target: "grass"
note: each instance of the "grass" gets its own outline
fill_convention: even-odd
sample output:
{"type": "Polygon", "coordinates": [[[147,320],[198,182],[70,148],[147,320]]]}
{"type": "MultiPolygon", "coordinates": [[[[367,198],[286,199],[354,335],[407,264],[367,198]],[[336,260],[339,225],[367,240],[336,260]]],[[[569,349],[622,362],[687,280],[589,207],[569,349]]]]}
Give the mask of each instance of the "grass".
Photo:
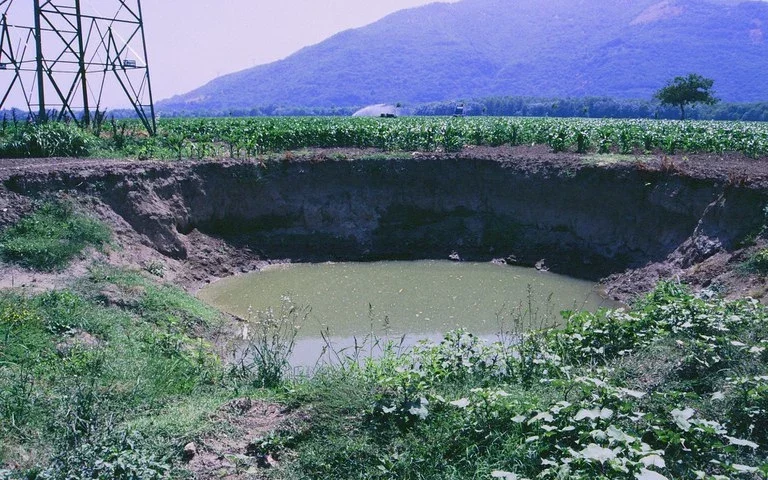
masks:
{"type": "Polygon", "coordinates": [[[194,438],[203,429],[212,427],[205,422],[228,394],[223,367],[210,344],[197,338],[216,328],[219,314],[174,288],[156,284],[136,273],[100,267],[70,289],[31,296],[6,292],[0,298],[0,464],[20,464],[29,468],[28,474],[36,478],[140,478],[157,478],[173,470],[185,438],[194,438]],[[110,306],[103,296],[104,291],[122,291],[126,296],[120,307],[110,306]]]}
{"type": "Polygon", "coordinates": [[[107,226],[76,211],[72,205],[62,202],[44,204],[34,212],[0,234],[0,255],[3,259],[32,269],[50,271],[60,269],[66,266],[88,246],[100,247],[110,241],[111,234],[107,226]]]}
{"type": "Polygon", "coordinates": [[[178,324],[193,330],[197,328],[211,328],[221,317],[220,312],[191,296],[178,287],[159,283],[137,271],[121,269],[98,263],[91,268],[90,275],[78,283],[78,288],[85,293],[101,292],[92,297],[94,301],[116,301],[120,303],[127,303],[145,318],[159,325],[178,324]],[[103,291],[105,285],[113,287],[108,294],[103,291]],[[110,295],[118,298],[108,298],[110,295]]]}

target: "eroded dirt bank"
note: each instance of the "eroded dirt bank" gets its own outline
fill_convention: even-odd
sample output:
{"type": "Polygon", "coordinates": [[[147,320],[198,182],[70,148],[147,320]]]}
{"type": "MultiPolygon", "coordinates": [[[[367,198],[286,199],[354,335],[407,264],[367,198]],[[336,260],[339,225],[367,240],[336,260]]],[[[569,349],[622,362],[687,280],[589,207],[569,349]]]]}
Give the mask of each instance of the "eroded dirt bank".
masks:
{"type": "Polygon", "coordinates": [[[734,269],[750,252],[743,249],[765,224],[763,209],[768,203],[768,169],[762,160],[713,157],[585,157],[550,153],[541,149],[519,148],[515,149],[471,149],[458,154],[430,155],[373,155],[362,152],[313,152],[260,161],[218,161],[173,163],[57,160],[0,163],[0,227],[11,223],[31,208],[34,199],[53,195],[73,197],[113,226],[119,247],[107,261],[130,263],[162,262],[171,279],[192,289],[216,278],[257,268],[266,261],[307,261],[446,258],[453,253],[466,260],[504,259],[523,265],[542,264],[554,271],[589,279],[603,279],[608,293],[621,300],[648,289],[659,279],[677,277],[700,286],[716,285],[735,294],[765,295],[761,280],[734,274],[734,269]]]}

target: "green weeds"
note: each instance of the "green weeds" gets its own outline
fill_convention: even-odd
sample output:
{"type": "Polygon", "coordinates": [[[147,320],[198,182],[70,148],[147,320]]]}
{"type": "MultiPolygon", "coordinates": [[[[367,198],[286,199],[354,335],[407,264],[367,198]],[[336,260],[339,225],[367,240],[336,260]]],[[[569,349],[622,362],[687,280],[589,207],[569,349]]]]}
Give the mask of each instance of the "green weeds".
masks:
{"type": "Polygon", "coordinates": [[[17,463],[28,468],[31,478],[164,478],[174,468],[183,438],[205,428],[208,416],[221,402],[220,398],[227,388],[223,369],[210,344],[200,338],[212,335],[219,314],[174,288],[155,284],[137,273],[96,267],[89,277],[67,290],[50,292],[34,296],[7,294],[0,295],[0,446],[0,464],[17,463]],[[18,456],[25,451],[33,456],[18,456]]]}
{"type": "MultiPolygon", "coordinates": [[[[187,441],[205,439],[208,432],[227,427],[212,424],[213,413],[228,400],[248,393],[282,399],[292,409],[306,412],[306,420],[251,439],[241,456],[280,458],[281,467],[271,473],[274,478],[531,479],[592,478],[677,479],[761,478],[768,474],[768,310],[752,300],[726,301],[705,293],[696,296],[677,284],[666,283],[628,310],[565,313],[566,327],[505,336],[505,342],[489,342],[464,331],[448,332],[440,343],[421,343],[409,350],[373,338],[382,356],[340,355],[309,378],[287,378],[283,375],[295,338],[295,328],[308,312],[285,300],[280,308],[254,315],[244,333],[251,350],[235,368],[224,368],[206,341],[217,327],[215,313],[178,290],[158,284],[139,273],[99,266],[71,289],[34,296],[5,294],[0,300],[0,463],[20,462],[20,451],[33,452],[39,460],[27,464],[27,478],[184,478],[181,448],[187,441]]],[[[531,305],[515,324],[542,324],[531,305]]]]}
{"type": "Polygon", "coordinates": [[[181,289],[172,285],[160,284],[136,271],[126,270],[104,265],[96,265],[91,268],[89,276],[81,280],[77,285],[78,290],[92,299],[107,304],[116,303],[131,310],[159,326],[179,328],[185,331],[194,331],[201,328],[213,328],[221,318],[220,312],[189,295],[181,289]]]}
{"type": "Polygon", "coordinates": [[[342,408],[341,399],[312,398],[313,407],[336,401],[337,417],[325,419],[295,444],[298,461],[286,473],[310,478],[757,478],[768,473],[765,441],[766,396],[768,391],[768,311],[753,301],[726,302],[715,298],[698,297],[673,284],[664,284],[630,311],[602,311],[597,313],[566,313],[568,324],[565,328],[525,335],[518,343],[487,343],[465,332],[452,332],[439,345],[422,345],[404,355],[386,355],[360,369],[345,369],[342,378],[327,375],[309,381],[316,388],[329,392],[324,382],[344,383],[357,391],[354,397],[340,389],[339,396],[358,398],[342,408]]]}
{"type": "Polygon", "coordinates": [[[46,203],[33,213],[0,234],[0,258],[37,270],[56,270],[64,267],[88,246],[100,247],[109,241],[111,236],[109,229],[103,224],[75,211],[72,205],[65,203],[46,203]]]}
{"type": "Polygon", "coordinates": [[[242,338],[244,346],[235,353],[235,360],[232,366],[232,371],[237,377],[251,381],[258,387],[272,388],[279,387],[290,365],[290,361],[296,342],[297,331],[305,324],[310,311],[309,307],[297,307],[288,296],[284,296],[279,307],[255,312],[250,315],[243,327],[242,338]]]}
{"type": "Polygon", "coordinates": [[[749,257],[741,266],[741,270],[748,273],[754,273],[762,275],[768,274],[768,248],[764,248],[759,250],[749,257]]]}

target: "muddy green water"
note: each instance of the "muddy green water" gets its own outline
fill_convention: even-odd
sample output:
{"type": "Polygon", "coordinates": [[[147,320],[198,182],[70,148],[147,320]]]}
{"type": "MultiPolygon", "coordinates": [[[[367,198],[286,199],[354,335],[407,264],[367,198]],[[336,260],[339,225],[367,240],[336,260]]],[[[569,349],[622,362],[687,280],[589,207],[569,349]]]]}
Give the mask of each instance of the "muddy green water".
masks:
{"type": "Polygon", "coordinates": [[[272,267],[256,273],[225,279],[202,290],[199,295],[201,299],[227,312],[246,318],[251,312],[279,306],[282,297],[289,296],[295,305],[311,307],[311,314],[301,329],[299,336],[303,340],[319,337],[319,332],[326,327],[332,336],[341,338],[360,337],[371,333],[430,338],[455,328],[465,328],[477,334],[488,336],[503,331],[516,331],[553,325],[560,321],[559,311],[569,309],[593,309],[616,306],[598,295],[594,283],[526,268],[494,265],[490,263],[462,263],[443,261],[299,264],[272,267]]]}

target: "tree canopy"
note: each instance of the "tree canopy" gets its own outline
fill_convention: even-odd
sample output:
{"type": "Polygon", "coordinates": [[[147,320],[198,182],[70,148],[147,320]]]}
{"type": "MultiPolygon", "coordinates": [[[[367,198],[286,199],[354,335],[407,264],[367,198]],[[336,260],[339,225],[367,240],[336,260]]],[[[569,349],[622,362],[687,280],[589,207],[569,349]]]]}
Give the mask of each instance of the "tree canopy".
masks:
{"type": "Polygon", "coordinates": [[[720,101],[713,96],[712,88],[715,81],[694,73],[691,73],[684,77],[680,76],[676,77],[654,95],[663,105],[677,106],[681,112],[681,119],[685,121],[685,106],[700,103],[712,105],[720,101]]]}

